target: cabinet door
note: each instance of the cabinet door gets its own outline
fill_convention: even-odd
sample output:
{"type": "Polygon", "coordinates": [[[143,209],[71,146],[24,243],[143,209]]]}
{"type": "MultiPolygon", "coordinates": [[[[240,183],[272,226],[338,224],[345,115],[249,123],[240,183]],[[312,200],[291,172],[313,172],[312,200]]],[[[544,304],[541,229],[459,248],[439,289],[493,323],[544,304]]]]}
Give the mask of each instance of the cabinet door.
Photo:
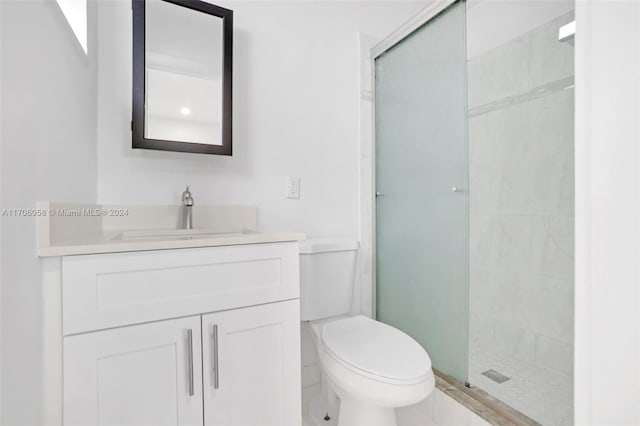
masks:
{"type": "Polygon", "coordinates": [[[301,424],[300,339],[299,304],[298,299],[289,301],[269,304],[211,314],[203,316],[203,359],[204,413],[206,426],[289,426],[301,424]]]}
{"type": "Polygon", "coordinates": [[[70,336],[64,339],[64,425],[111,425],[126,426],[203,425],[201,367],[201,318],[197,316],[70,336]]]}

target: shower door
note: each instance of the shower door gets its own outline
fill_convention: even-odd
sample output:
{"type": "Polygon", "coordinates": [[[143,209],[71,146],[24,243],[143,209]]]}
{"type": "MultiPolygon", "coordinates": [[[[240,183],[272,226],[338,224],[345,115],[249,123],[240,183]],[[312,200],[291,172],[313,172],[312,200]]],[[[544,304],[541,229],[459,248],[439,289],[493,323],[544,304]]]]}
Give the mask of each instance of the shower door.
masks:
{"type": "Polygon", "coordinates": [[[428,352],[435,368],[463,382],[467,381],[468,305],[468,181],[465,15],[465,2],[457,2],[375,59],[376,249],[376,318],[402,330],[418,341],[428,352]]]}

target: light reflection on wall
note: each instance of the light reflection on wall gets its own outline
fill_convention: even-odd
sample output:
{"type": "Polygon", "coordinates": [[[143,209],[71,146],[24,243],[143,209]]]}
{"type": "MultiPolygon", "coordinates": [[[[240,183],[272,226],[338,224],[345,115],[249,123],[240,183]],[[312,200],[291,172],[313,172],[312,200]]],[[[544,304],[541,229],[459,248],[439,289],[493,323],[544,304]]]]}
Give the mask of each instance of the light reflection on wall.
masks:
{"type": "Polygon", "coordinates": [[[87,25],[87,0],[55,0],[63,13],[73,32],[85,53],[88,54],[87,25]]]}

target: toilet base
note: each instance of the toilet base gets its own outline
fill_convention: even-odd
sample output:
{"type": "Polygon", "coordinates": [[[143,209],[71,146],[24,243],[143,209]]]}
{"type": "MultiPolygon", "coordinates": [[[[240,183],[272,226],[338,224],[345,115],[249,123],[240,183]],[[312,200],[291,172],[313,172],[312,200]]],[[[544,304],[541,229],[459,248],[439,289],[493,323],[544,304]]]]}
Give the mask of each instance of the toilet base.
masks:
{"type": "Polygon", "coordinates": [[[320,393],[311,400],[309,406],[309,413],[311,418],[316,426],[338,426],[339,408],[339,401],[338,397],[332,388],[325,374],[322,374],[321,389],[320,393]]]}
{"type": "Polygon", "coordinates": [[[338,411],[333,412],[329,409],[325,398],[321,394],[316,396],[309,402],[309,415],[315,426],[338,426],[338,411]]]}
{"type": "Polygon", "coordinates": [[[340,400],[338,412],[328,406],[326,398],[323,394],[318,394],[309,402],[309,414],[315,426],[397,426],[395,413],[395,409],[390,407],[378,407],[352,399],[348,399],[344,402],[340,400]]]}
{"type": "Polygon", "coordinates": [[[395,411],[394,407],[381,407],[369,404],[365,402],[354,399],[347,396],[341,396],[340,403],[338,426],[397,426],[395,411]]]}

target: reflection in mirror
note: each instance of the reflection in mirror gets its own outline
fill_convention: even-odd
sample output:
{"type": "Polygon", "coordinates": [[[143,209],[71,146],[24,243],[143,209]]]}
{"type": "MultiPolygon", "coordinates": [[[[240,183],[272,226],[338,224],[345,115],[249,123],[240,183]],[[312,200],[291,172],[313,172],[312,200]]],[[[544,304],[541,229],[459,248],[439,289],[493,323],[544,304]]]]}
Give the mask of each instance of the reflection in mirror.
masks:
{"type": "Polygon", "coordinates": [[[147,0],[146,5],[146,103],[145,138],[218,145],[222,145],[222,48],[223,32],[222,19],[167,2],[147,0]]]}
{"type": "Polygon", "coordinates": [[[231,155],[231,63],[232,12],[206,2],[191,0],[134,0],[134,102],[133,147],[231,155]],[[140,33],[144,36],[140,44],[140,33]]]}

